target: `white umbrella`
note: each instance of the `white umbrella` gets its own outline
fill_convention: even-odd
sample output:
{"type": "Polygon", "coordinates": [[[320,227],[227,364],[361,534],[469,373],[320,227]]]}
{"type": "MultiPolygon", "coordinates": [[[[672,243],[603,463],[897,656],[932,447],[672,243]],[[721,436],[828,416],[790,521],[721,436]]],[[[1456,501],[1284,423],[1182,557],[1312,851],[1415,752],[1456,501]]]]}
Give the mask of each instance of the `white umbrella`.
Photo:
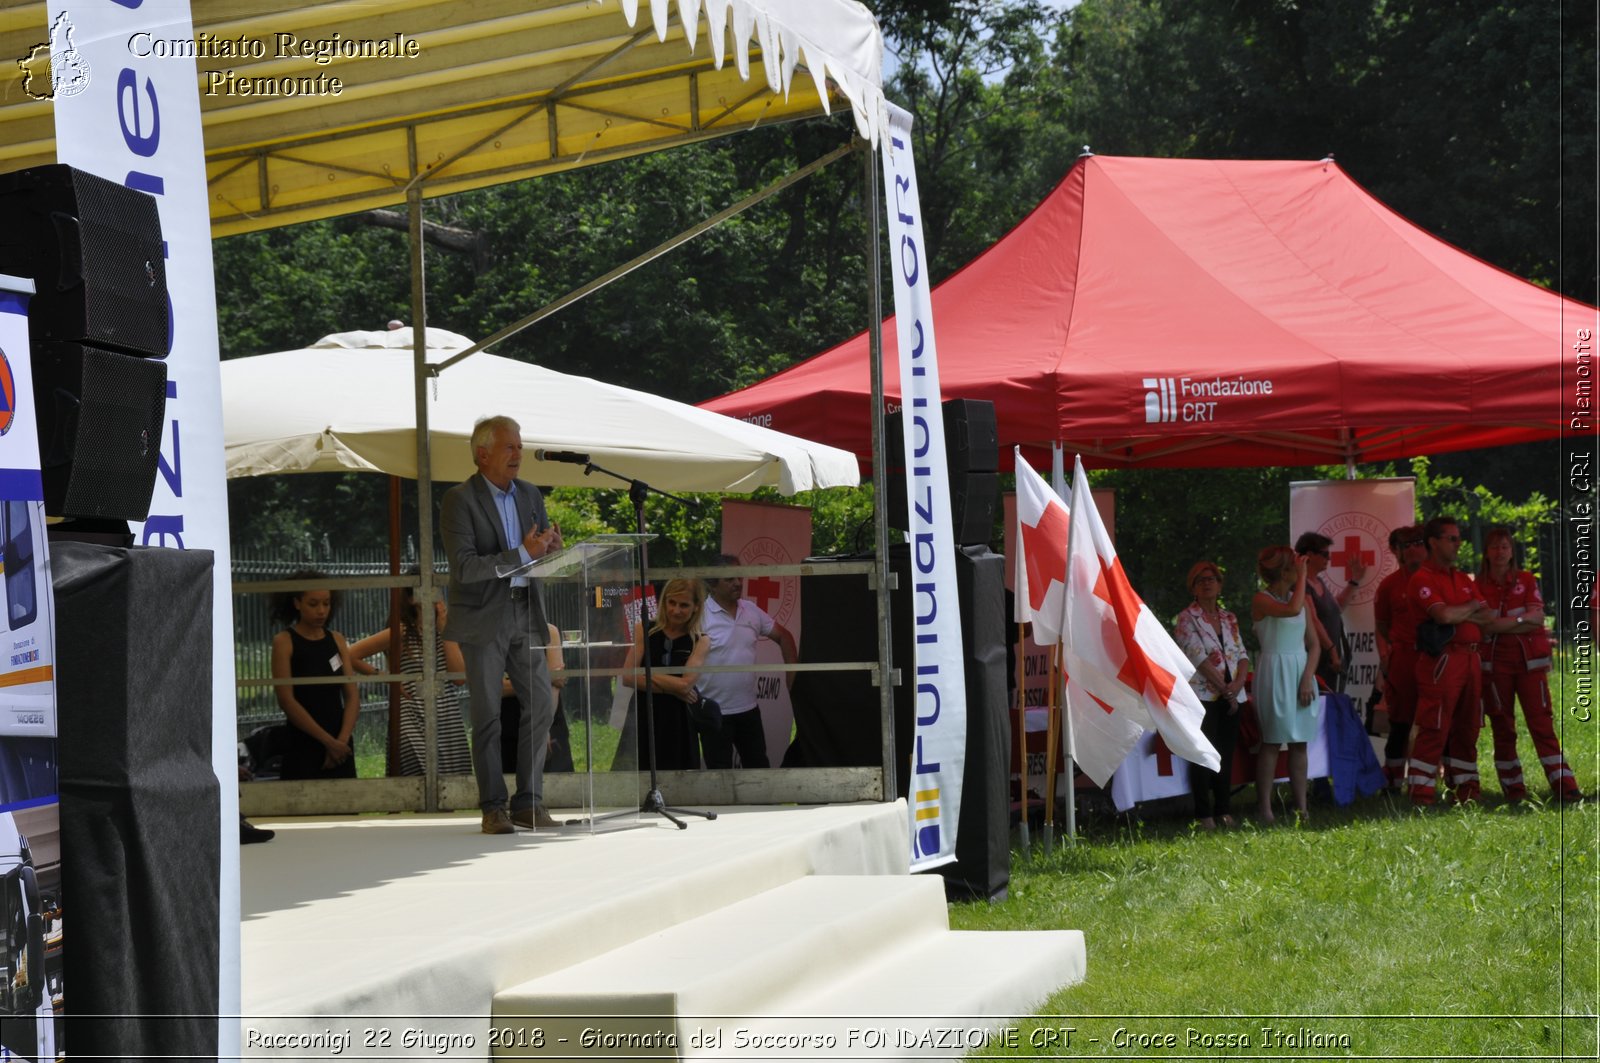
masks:
{"type": "MultiPolygon", "coordinates": [[[[610,477],[584,475],[583,466],[533,459],[535,448],[589,453],[594,463],[665,490],[746,492],[772,485],[782,493],[860,483],[854,454],[657,396],[480,352],[442,372],[428,383],[432,479],[443,484],[464,480],[474,472],[469,438],[476,420],[503,413],[521,422],[525,452],[522,478],[541,485],[616,487],[610,477]]],[[[229,360],[221,363],[225,464],[228,477],[311,471],[369,471],[416,478],[416,454],[411,329],[329,335],[306,349],[229,360]]],[[[473,344],[466,337],[431,327],[427,330],[428,362],[438,362],[473,344]]]]}

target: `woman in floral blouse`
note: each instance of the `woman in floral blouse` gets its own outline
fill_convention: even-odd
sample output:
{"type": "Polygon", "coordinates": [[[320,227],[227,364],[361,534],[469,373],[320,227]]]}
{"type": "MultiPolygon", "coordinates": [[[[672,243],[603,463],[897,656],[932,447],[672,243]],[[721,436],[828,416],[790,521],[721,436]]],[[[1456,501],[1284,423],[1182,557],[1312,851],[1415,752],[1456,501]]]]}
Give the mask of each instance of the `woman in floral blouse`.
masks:
{"type": "Polygon", "coordinates": [[[1225,827],[1235,823],[1229,812],[1233,753],[1237,738],[1239,704],[1247,697],[1242,690],[1251,667],[1234,613],[1220,607],[1221,575],[1213,561],[1199,561],[1190,569],[1186,583],[1195,600],[1176,617],[1174,639],[1197,668],[1190,681],[1205,710],[1202,732],[1218,751],[1221,762],[1217,773],[1196,765],[1190,765],[1191,786],[1201,827],[1213,831],[1219,819],[1225,827]]]}

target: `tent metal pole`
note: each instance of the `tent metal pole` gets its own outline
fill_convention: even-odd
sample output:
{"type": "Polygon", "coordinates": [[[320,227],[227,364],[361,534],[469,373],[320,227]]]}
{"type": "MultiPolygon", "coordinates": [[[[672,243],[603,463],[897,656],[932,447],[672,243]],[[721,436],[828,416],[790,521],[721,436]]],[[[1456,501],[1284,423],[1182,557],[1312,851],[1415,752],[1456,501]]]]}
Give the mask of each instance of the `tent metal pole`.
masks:
{"type": "Polygon", "coordinates": [[[893,691],[896,679],[892,667],[892,633],[890,610],[891,571],[888,536],[889,505],[886,496],[884,421],[881,273],[880,256],[881,227],[877,149],[863,141],[863,204],[866,215],[867,242],[865,259],[868,276],[868,301],[871,398],[871,433],[874,492],[874,539],[876,564],[875,599],[877,614],[878,686],[882,743],[882,800],[894,801],[897,791],[893,691]]]}
{"type": "MultiPolygon", "coordinates": [[[[420,582],[418,596],[422,659],[422,689],[424,713],[424,811],[433,812],[439,810],[439,787],[437,753],[437,654],[427,649],[436,645],[435,615],[433,512],[431,502],[431,471],[427,389],[430,375],[426,357],[426,314],[422,187],[414,181],[407,190],[408,246],[410,262],[412,341],[416,424],[419,558],[420,582]]],[[[413,137],[408,144],[412,174],[417,172],[416,145],[413,137]]],[[[399,661],[400,653],[394,646],[391,661],[399,661]]]]}
{"type": "Polygon", "coordinates": [[[548,317],[722,223],[732,217],[776,194],[855,150],[857,145],[852,141],[834,150],[752,194],[610,271],[561,296],[549,304],[470,347],[437,364],[432,371],[437,375],[465,358],[482,351],[548,317]]]}

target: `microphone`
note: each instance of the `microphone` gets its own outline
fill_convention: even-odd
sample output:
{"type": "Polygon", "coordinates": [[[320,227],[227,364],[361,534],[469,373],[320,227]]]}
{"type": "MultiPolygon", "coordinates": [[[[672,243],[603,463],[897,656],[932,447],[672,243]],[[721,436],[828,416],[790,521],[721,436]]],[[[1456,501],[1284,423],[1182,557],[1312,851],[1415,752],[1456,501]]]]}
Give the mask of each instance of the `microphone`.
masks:
{"type": "Polygon", "coordinates": [[[535,449],[534,454],[536,460],[568,463],[585,465],[590,463],[590,454],[570,451],[535,449]]]}

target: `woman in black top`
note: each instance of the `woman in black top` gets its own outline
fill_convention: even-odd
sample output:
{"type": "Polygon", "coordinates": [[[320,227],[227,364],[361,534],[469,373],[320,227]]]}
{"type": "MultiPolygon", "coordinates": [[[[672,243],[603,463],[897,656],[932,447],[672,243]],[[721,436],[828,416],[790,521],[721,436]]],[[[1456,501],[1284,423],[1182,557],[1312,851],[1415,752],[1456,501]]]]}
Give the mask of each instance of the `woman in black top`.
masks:
{"type": "MultiPolygon", "coordinates": [[[[663,587],[660,610],[646,637],[640,625],[624,668],[639,669],[642,655],[648,649],[653,669],[675,667],[694,668],[702,664],[709,649],[709,639],[700,629],[706,591],[698,579],[673,579],[663,587]]],[[[696,673],[668,674],[652,670],[655,765],[659,770],[686,770],[699,768],[698,744],[687,703],[699,700],[694,688],[696,673]]],[[[641,710],[639,731],[641,748],[640,765],[648,765],[646,744],[653,740],[649,714],[641,710]]],[[[642,682],[642,672],[624,672],[623,683],[636,687],[642,682]]]]}
{"type": "MultiPolygon", "coordinates": [[[[277,698],[291,727],[279,777],[286,779],[354,778],[357,773],[351,738],[358,718],[359,700],[355,682],[275,687],[277,698]]],[[[354,674],[345,637],[326,626],[338,603],[338,592],[319,589],[274,595],[273,616],[288,627],[275,636],[272,645],[272,678],[304,678],[354,674]]],[[[324,578],[319,572],[301,571],[290,579],[324,578]]]]}

